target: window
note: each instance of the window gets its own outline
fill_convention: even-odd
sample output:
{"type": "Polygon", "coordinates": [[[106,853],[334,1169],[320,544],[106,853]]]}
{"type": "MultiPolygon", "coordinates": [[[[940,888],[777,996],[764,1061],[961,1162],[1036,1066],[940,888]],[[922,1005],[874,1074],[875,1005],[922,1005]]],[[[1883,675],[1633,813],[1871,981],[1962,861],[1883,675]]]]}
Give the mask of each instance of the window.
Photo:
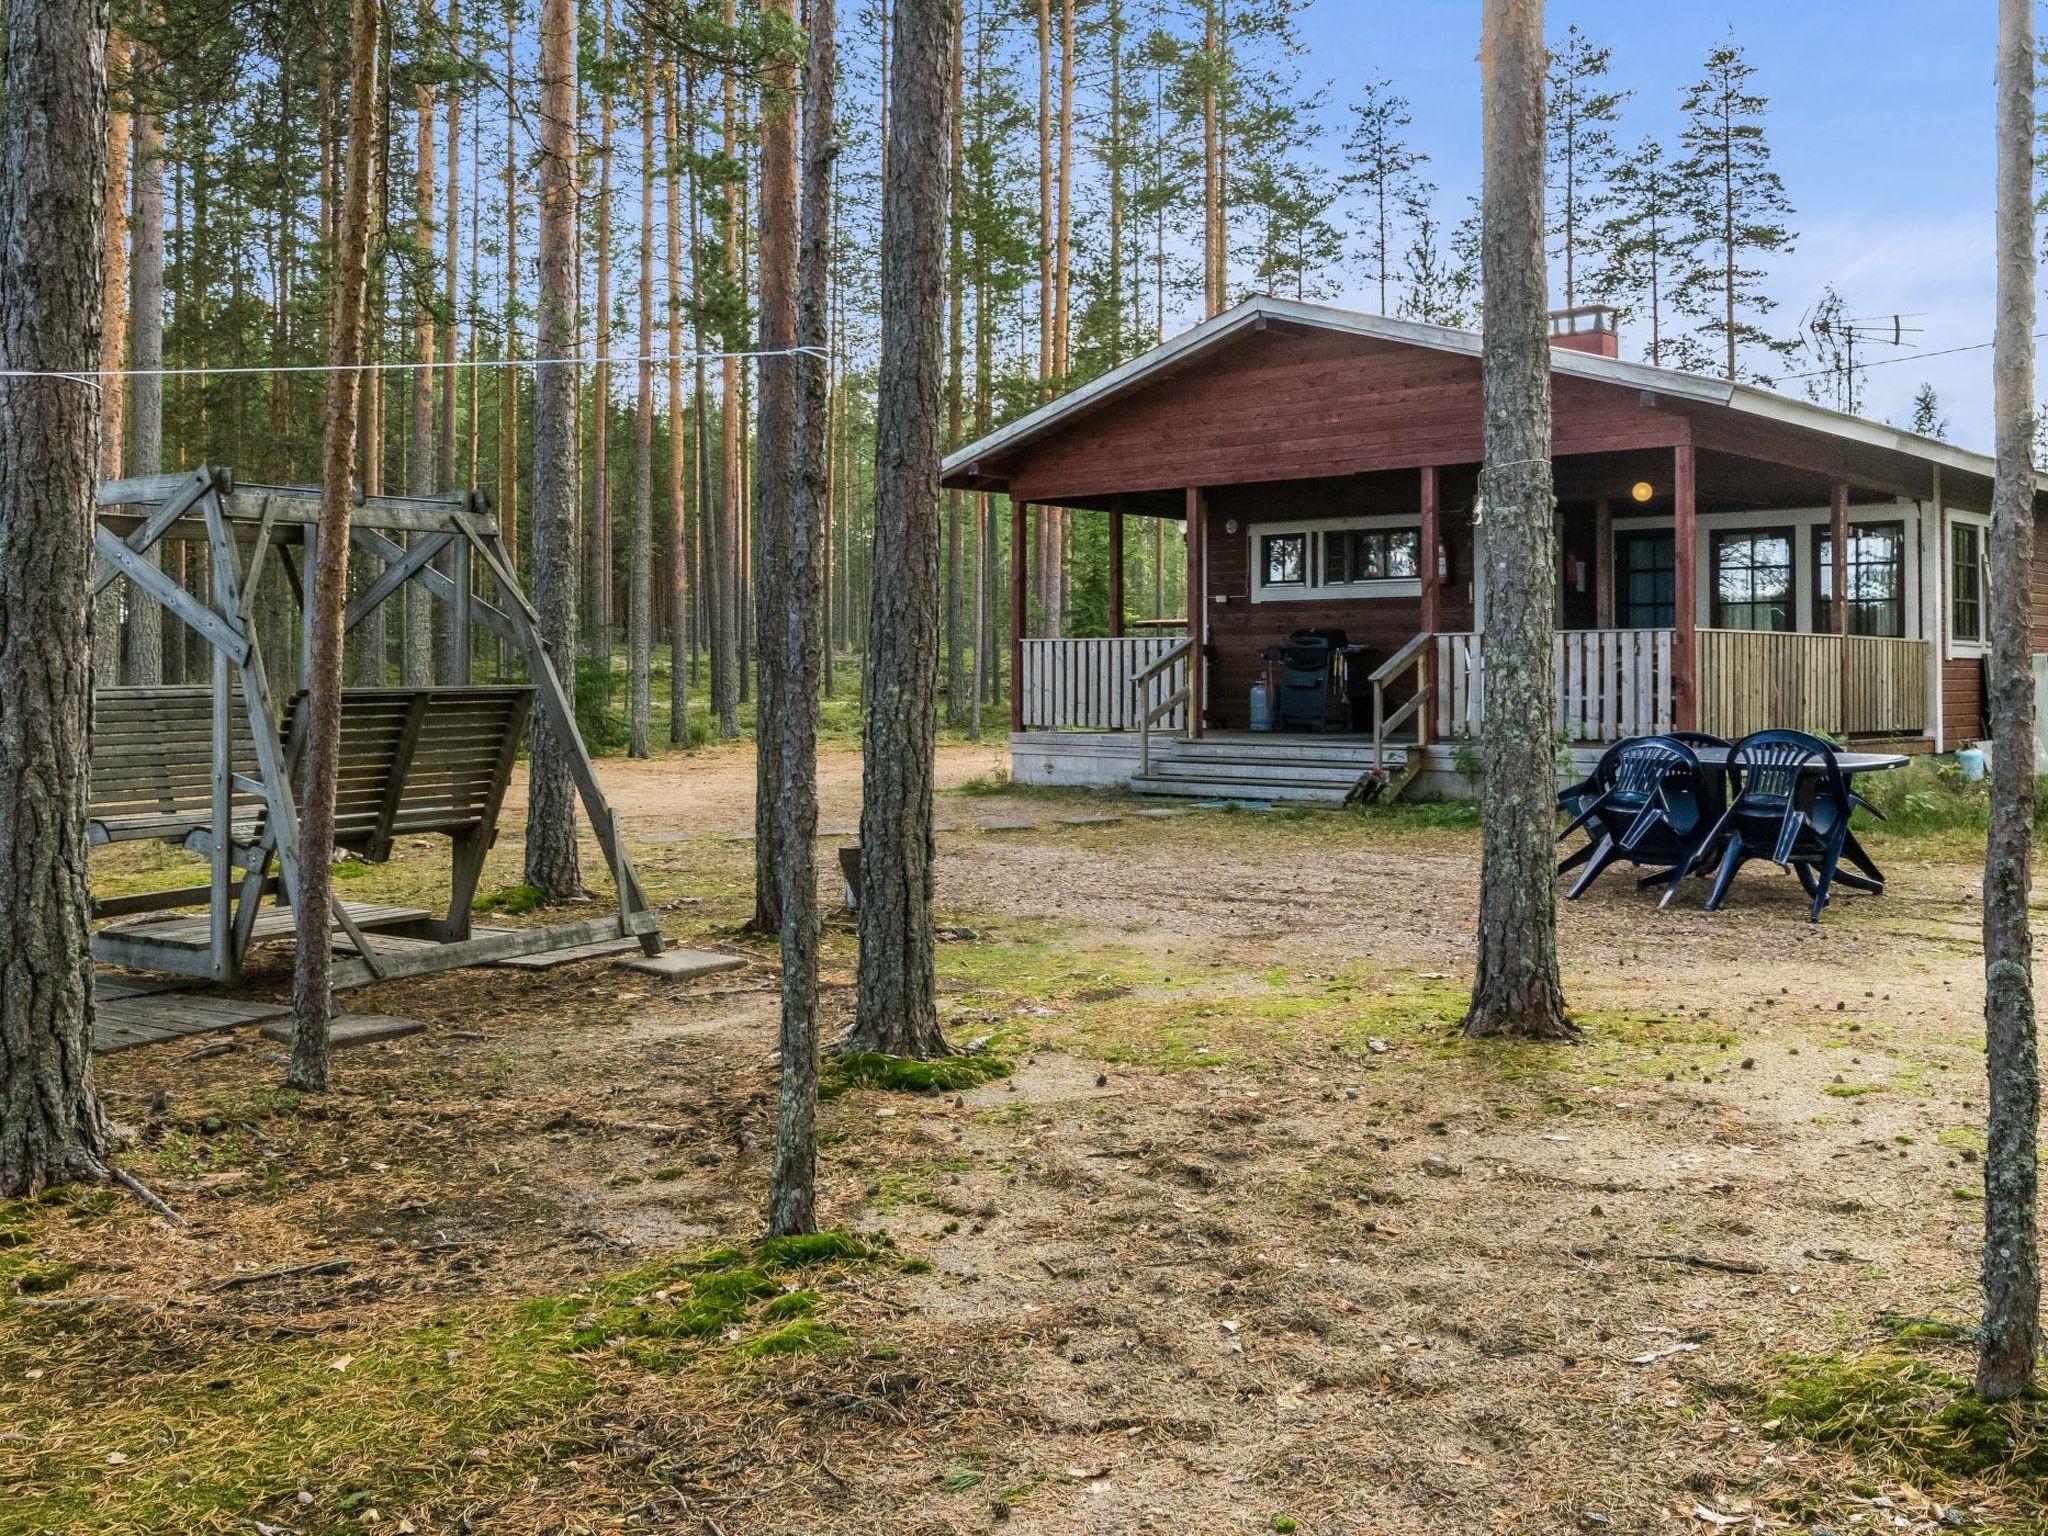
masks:
{"type": "MultiPolygon", "coordinates": [[[[1848,632],[1854,635],[1902,638],[1904,631],[1904,531],[1901,522],[1851,526],[1847,549],[1847,588],[1850,602],[1848,632]]],[[[1814,630],[1825,634],[1834,631],[1832,530],[1824,527],[1815,529],[1816,561],[1814,630]]]]}
{"type": "Polygon", "coordinates": [[[1793,540],[1788,529],[1722,531],[1712,535],[1713,596],[1712,613],[1714,627],[1746,630],[1789,631],[1794,628],[1793,579],[1793,540]]]}
{"type": "Polygon", "coordinates": [[[1307,534],[1297,532],[1265,535],[1261,541],[1263,580],[1265,586],[1302,586],[1307,584],[1306,557],[1307,534]]]}
{"type": "Polygon", "coordinates": [[[1970,643],[1981,643],[1985,637],[1983,608],[1985,587],[1982,529],[1977,524],[1955,523],[1951,530],[1951,635],[1954,640],[1970,643]]]}
{"type": "Polygon", "coordinates": [[[1617,559],[1619,570],[1616,622],[1623,628],[1671,628],[1675,622],[1675,545],[1673,533],[1666,531],[1625,532],[1618,538],[1617,559]]]}
{"type": "Polygon", "coordinates": [[[1384,580],[1411,580],[1417,576],[1419,567],[1419,529],[1413,528],[1331,530],[1322,535],[1322,581],[1325,586],[1384,580]]]}

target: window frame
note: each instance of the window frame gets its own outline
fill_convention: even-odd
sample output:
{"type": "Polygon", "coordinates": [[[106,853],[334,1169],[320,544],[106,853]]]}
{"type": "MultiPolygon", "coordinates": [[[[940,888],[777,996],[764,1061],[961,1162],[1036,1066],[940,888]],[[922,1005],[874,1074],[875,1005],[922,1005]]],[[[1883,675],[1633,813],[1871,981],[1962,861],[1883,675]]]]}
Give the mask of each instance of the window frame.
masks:
{"type": "Polygon", "coordinates": [[[1313,539],[1306,530],[1283,529],[1259,532],[1255,541],[1257,579],[1261,588],[1292,590],[1314,586],[1313,539]],[[1299,541],[1300,549],[1297,557],[1299,574],[1291,579],[1275,579],[1272,575],[1272,545],[1281,541],[1299,541]]]}
{"type": "MultiPolygon", "coordinates": [[[[1799,633],[1798,584],[1799,537],[1797,524],[1750,527],[1741,526],[1710,529],[1707,544],[1707,570],[1710,628],[1757,633],[1799,633]],[[1724,544],[1743,540],[1753,545],[1763,539],[1780,539],[1786,548],[1785,581],[1782,603],[1786,620],[1784,626],[1765,629],[1728,624],[1726,617],[1729,606],[1755,609],[1769,604],[1752,596],[1731,605],[1722,596],[1720,577],[1722,568],[1720,555],[1724,544]]],[[[1753,560],[1748,569],[1758,569],[1753,560]]]]}
{"type": "Polygon", "coordinates": [[[1966,654],[1981,654],[1989,649],[1988,618],[1991,578],[1988,560],[1988,522],[1977,517],[1962,516],[1950,512],[1943,544],[1942,557],[1944,583],[1943,624],[1951,649],[1966,654]],[[1976,610],[1976,634],[1964,634],[1957,628],[1956,619],[1959,590],[1956,544],[1958,536],[1966,532],[1975,547],[1973,602],[1976,610]]]}
{"type": "MultiPolygon", "coordinates": [[[[1896,634],[1871,634],[1870,638],[1907,638],[1908,610],[1908,561],[1906,523],[1899,519],[1852,521],[1849,525],[1851,551],[1853,555],[1858,533],[1889,533],[1893,539],[1896,556],[1893,565],[1898,577],[1894,596],[1888,600],[1852,599],[1848,632],[1851,636],[1868,634],[1853,627],[1856,608],[1875,606],[1878,601],[1895,607],[1898,621],[1896,634]]],[[[1811,542],[1813,567],[1810,596],[1813,632],[1834,633],[1832,616],[1823,617],[1834,600],[1824,594],[1823,583],[1832,580],[1832,560],[1823,557],[1823,547],[1832,537],[1832,524],[1815,525],[1811,542]]]]}
{"type": "Polygon", "coordinates": [[[1395,513],[1249,523],[1245,527],[1250,599],[1253,603],[1325,600],[1371,600],[1420,596],[1422,590],[1423,558],[1420,511],[1411,514],[1395,513]],[[1412,577],[1373,578],[1359,581],[1333,582],[1326,579],[1325,536],[1331,533],[1380,531],[1412,530],[1416,537],[1417,574],[1412,577]],[[1269,583],[1266,579],[1265,540],[1294,535],[1305,538],[1303,582],[1269,583]]]}

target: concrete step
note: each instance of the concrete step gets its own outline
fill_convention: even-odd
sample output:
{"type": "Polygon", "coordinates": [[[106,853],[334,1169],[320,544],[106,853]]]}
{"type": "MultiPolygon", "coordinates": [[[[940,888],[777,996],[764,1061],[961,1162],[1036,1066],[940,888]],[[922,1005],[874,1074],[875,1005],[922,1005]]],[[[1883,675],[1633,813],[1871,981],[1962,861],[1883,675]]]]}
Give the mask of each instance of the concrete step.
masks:
{"type": "Polygon", "coordinates": [[[1155,756],[1152,767],[1154,776],[1241,781],[1252,783],[1275,779],[1323,782],[1348,786],[1371,767],[1370,758],[1336,762],[1315,761],[1249,762],[1234,760],[1214,760],[1201,756],[1161,758],[1155,756]]]}
{"type": "Polygon", "coordinates": [[[1330,805],[1344,805],[1350,785],[1271,779],[1254,782],[1249,781],[1150,776],[1130,779],[1129,788],[1132,794],[1183,798],[1285,802],[1330,805]]]}

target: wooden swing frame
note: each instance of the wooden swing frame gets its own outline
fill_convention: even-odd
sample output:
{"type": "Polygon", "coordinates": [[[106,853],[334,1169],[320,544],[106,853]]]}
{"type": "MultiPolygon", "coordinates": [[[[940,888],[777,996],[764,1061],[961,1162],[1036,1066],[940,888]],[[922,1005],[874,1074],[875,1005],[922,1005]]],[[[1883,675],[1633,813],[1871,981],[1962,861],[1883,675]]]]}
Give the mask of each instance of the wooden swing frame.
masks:
{"type": "MultiPolygon", "coordinates": [[[[232,983],[243,971],[264,894],[296,907],[300,876],[295,785],[302,730],[284,739],[297,710],[281,711],[271,689],[255,618],[254,595],[270,560],[278,563],[303,612],[319,533],[321,492],[318,487],[238,485],[227,469],[203,466],[190,472],[104,482],[97,492],[93,594],[126,577],[134,600],[152,599],[211,648],[210,713],[211,770],[206,810],[160,836],[209,859],[207,884],[96,903],[97,916],[120,916],[205,904],[209,925],[204,947],[151,934],[152,921],[101,928],[93,937],[93,956],[101,963],[232,983]],[[206,596],[187,591],[148,556],[166,538],[204,545],[209,562],[206,596]]],[[[524,704],[507,724],[514,735],[451,858],[450,903],[444,919],[420,917],[378,931],[402,941],[380,949],[342,901],[332,902],[335,925],[354,953],[333,966],[337,989],[632,937],[648,957],[662,953],[663,939],[578,730],[572,709],[485,494],[471,491],[432,497],[362,496],[355,498],[350,545],[384,563],[380,574],[347,603],[343,631],[351,631],[411,584],[451,611],[453,673],[470,677],[472,629],[482,627],[524,664],[539,715],[563,743],[572,780],[614,880],[617,913],[581,922],[472,934],[469,909],[497,823],[524,704]],[[495,604],[476,591],[480,575],[495,604]]],[[[397,808],[411,746],[437,706],[454,710],[491,689],[413,689],[388,800],[397,808]]],[[[386,817],[372,843],[377,857],[389,851],[392,818],[386,817]]],[[[97,820],[88,829],[96,846],[124,838],[97,820]]],[[[158,836],[146,826],[130,836],[158,836]]]]}

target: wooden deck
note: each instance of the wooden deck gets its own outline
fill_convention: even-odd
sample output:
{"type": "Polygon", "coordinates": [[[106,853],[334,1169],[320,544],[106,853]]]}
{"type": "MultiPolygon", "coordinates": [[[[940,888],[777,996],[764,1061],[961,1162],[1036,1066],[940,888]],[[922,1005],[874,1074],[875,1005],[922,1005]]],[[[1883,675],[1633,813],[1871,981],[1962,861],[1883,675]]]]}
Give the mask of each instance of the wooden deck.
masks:
{"type": "MultiPolygon", "coordinates": [[[[144,940],[153,945],[204,953],[211,940],[211,918],[206,913],[118,924],[103,931],[111,935],[144,940]]],[[[425,910],[346,901],[342,905],[361,931],[399,927],[430,918],[425,910]]],[[[273,906],[266,909],[254,919],[251,944],[292,937],[297,933],[297,915],[293,908],[273,906]]],[[[338,919],[332,928],[337,934],[342,931],[338,919]]]]}
{"type": "Polygon", "coordinates": [[[259,1023],[288,1015],[290,1008],[283,1004],[187,993],[180,984],[170,984],[159,990],[144,990],[122,978],[103,977],[98,981],[94,1039],[95,1051],[104,1054],[259,1023]]]}

